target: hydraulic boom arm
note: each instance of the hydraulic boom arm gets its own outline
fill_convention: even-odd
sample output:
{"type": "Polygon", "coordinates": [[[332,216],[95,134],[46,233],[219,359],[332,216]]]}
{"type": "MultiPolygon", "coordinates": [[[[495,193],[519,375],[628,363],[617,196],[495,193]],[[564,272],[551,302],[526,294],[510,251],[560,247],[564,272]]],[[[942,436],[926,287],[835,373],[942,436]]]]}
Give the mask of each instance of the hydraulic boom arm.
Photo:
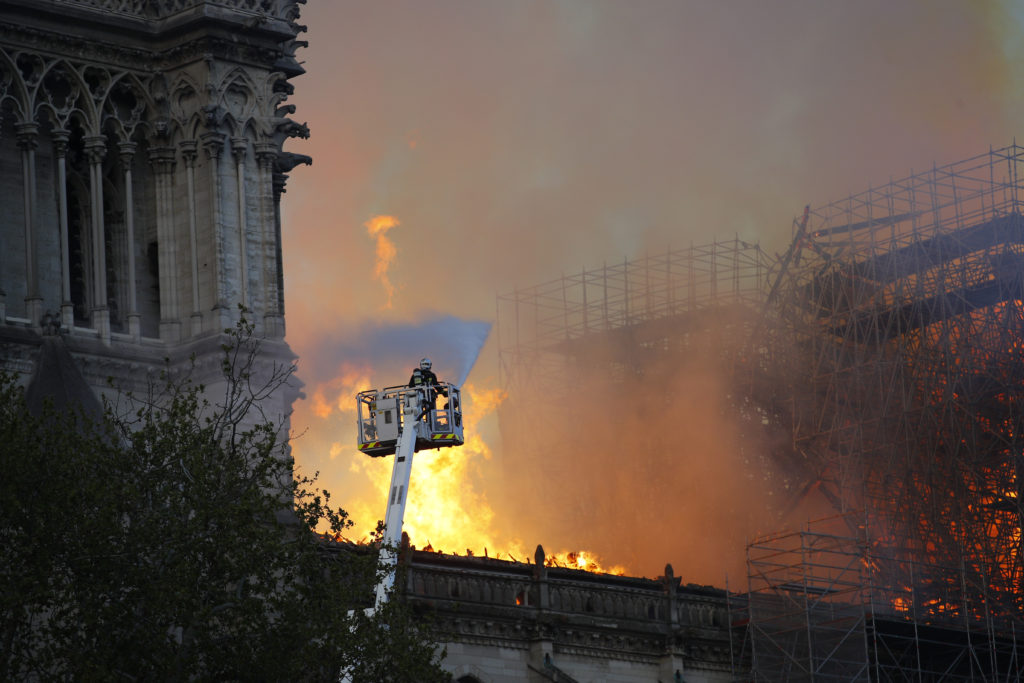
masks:
{"type": "Polygon", "coordinates": [[[404,427],[398,440],[390,487],[380,559],[381,565],[386,568],[386,573],[376,588],[374,609],[379,609],[387,600],[387,596],[395,581],[395,568],[397,564],[397,550],[401,541],[402,529],[411,475],[413,457],[416,449],[417,433],[421,425],[427,426],[416,419],[420,409],[419,393],[410,391],[404,395],[403,416],[404,427]]]}

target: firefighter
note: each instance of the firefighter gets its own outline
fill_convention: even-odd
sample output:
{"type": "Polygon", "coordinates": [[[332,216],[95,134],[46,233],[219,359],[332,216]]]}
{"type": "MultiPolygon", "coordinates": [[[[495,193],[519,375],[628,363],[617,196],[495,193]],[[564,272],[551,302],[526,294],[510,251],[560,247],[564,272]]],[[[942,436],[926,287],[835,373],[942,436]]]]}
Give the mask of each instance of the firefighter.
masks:
{"type": "Polygon", "coordinates": [[[425,387],[422,411],[417,419],[422,419],[431,411],[436,409],[437,393],[448,396],[447,390],[441,385],[437,377],[431,370],[432,364],[430,359],[425,357],[420,362],[419,367],[414,369],[408,385],[412,388],[425,387]]]}

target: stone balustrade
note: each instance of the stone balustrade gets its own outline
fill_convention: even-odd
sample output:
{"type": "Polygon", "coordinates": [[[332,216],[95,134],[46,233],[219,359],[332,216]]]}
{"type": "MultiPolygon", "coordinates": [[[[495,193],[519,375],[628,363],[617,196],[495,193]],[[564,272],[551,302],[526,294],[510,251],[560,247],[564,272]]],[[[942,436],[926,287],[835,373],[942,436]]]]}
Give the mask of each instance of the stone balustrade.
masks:
{"type": "Polygon", "coordinates": [[[628,663],[633,666],[663,667],[705,671],[711,681],[731,668],[726,591],[709,587],[680,584],[669,565],[664,576],[652,579],[596,574],[574,569],[544,566],[543,550],[538,549],[538,563],[525,563],[416,551],[406,554],[405,593],[412,603],[428,611],[440,638],[458,663],[497,649],[522,652],[524,661],[540,667],[545,655],[558,661],[598,661],[628,663]]]}

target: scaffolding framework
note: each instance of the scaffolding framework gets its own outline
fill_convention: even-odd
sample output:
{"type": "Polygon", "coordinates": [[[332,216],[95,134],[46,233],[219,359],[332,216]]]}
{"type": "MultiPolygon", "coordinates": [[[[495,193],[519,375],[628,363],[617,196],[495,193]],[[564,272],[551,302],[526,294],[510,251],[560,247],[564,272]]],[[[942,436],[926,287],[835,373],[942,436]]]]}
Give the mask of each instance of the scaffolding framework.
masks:
{"type": "MultiPolygon", "coordinates": [[[[559,461],[547,456],[553,450],[570,446],[535,437],[551,433],[550,423],[593,422],[594,416],[577,410],[578,402],[565,401],[570,391],[579,391],[598,370],[607,383],[600,387],[605,391],[642,377],[650,383],[662,364],[685,354],[696,337],[704,335],[713,321],[718,335],[729,338],[720,344],[732,364],[764,305],[764,281],[773,260],[758,246],[735,238],[620,262],[580,272],[497,297],[497,322],[501,383],[508,395],[500,410],[506,448],[515,451],[522,462],[543,462],[556,480],[561,474],[559,461]]],[[[669,447],[653,435],[633,436],[644,441],[641,451],[669,447]]]]}
{"type": "Polygon", "coordinates": [[[748,544],[749,593],[734,600],[733,621],[744,625],[749,645],[743,665],[759,681],[1019,681],[1024,673],[1024,644],[1016,641],[1023,623],[1017,615],[993,615],[988,609],[986,585],[969,587],[970,574],[957,567],[939,566],[911,559],[896,560],[888,547],[884,555],[877,555],[860,512],[842,519],[818,520],[802,531],[765,536],[748,544]],[[923,585],[919,577],[930,578],[923,585]]]}
{"type": "Polygon", "coordinates": [[[762,286],[772,259],[757,245],[737,239],[672,250],[576,273],[497,297],[499,357],[503,386],[511,389],[549,374],[533,370],[547,358],[563,365],[566,358],[586,354],[587,345],[616,336],[629,344],[621,350],[646,349],[673,342],[678,323],[687,324],[699,311],[720,311],[725,307],[752,307],[760,311],[764,295],[762,286]]]}
{"type": "Polygon", "coordinates": [[[797,379],[788,417],[796,450],[805,458],[807,483],[823,491],[841,509],[866,508],[876,544],[911,548],[918,557],[936,565],[963,565],[975,584],[984,585],[991,610],[1020,614],[1024,582],[1021,545],[1024,408],[1024,222],[1020,213],[1020,171],[1024,148],[1013,146],[943,167],[937,167],[812,211],[810,229],[793,264],[782,278],[773,313],[770,363],[797,379]]]}
{"type": "MultiPolygon", "coordinates": [[[[731,401],[742,428],[770,435],[758,456],[769,459],[780,474],[774,481],[793,506],[808,496],[823,496],[842,516],[846,531],[773,537],[750,547],[749,627],[741,654],[763,668],[762,680],[998,680],[1011,680],[1022,672],[1015,640],[1024,603],[1024,222],[1022,214],[1024,147],[1014,145],[922,172],[807,211],[806,222],[794,221],[794,241],[784,257],[770,258],[758,247],[735,239],[588,270],[498,298],[498,324],[502,380],[510,396],[501,420],[521,436],[545,418],[562,390],[594,367],[609,375],[641,376],[662,357],[686,354],[700,335],[742,338],[743,344],[722,343],[731,401]]],[[[572,444],[532,444],[525,438],[512,446],[524,457],[541,456],[572,444]]]]}

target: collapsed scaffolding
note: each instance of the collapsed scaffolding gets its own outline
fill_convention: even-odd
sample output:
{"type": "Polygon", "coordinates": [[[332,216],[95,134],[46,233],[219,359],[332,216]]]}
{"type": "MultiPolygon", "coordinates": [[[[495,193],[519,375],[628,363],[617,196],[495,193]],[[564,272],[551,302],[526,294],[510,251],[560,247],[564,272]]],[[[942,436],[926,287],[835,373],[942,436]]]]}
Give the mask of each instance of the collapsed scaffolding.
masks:
{"type": "MultiPolygon", "coordinates": [[[[503,433],[529,434],[527,429],[505,429],[517,419],[544,420],[549,404],[516,405],[516,396],[558,396],[559,388],[596,367],[627,382],[660,356],[686,353],[695,336],[742,337],[744,344],[723,344],[735,409],[749,427],[787,435],[763,453],[783,475],[764,483],[781,487],[794,505],[810,495],[825,498],[849,522],[845,535],[776,537],[856,548],[858,560],[891,569],[851,579],[851,592],[889,583],[905,593],[887,596],[887,613],[877,590],[848,604],[858,606],[863,633],[877,634],[881,624],[862,615],[884,615],[886,626],[903,623],[917,629],[954,627],[927,609],[898,610],[923,596],[958,590],[951,600],[935,597],[936,605],[956,605],[963,636],[968,637],[981,617],[1001,647],[1010,641],[1016,654],[1017,615],[1024,613],[1024,553],[1022,549],[1024,450],[1024,219],[1021,215],[1023,148],[1016,144],[949,165],[930,169],[807,212],[786,255],[771,259],[759,247],[736,240],[676,251],[584,272],[498,298],[501,371],[510,406],[503,417],[503,433]]],[[[994,662],[986,671],[1008,671],[991,637],[984,648],[967,650],[969,658],[994,662]]],[[[530,445],[527,439],[507,446],[542,457],[557,444],[530,445]]],[[[911,663],[899,658],[884,665],[876,655],[872,677],[911,663]]],[[[803,605],[804,624],[817,623],[814,606],[803,605]]],[[[754,653],[757,639],[772,640],[756,627],[750,631],[754,653]]],[[[751,584],[752,596],[778,587],[751,584]]],[[[828,594],[828,604],[841,604],[843,591],[828,594]]],[[[754,577],[759,545],[754,543],[750,574],[754,577]]],[[[813,669],[795,676],[819,677],[813,669]]],[[[980,665],[972,675],[987,679],[980,665]]]]}

